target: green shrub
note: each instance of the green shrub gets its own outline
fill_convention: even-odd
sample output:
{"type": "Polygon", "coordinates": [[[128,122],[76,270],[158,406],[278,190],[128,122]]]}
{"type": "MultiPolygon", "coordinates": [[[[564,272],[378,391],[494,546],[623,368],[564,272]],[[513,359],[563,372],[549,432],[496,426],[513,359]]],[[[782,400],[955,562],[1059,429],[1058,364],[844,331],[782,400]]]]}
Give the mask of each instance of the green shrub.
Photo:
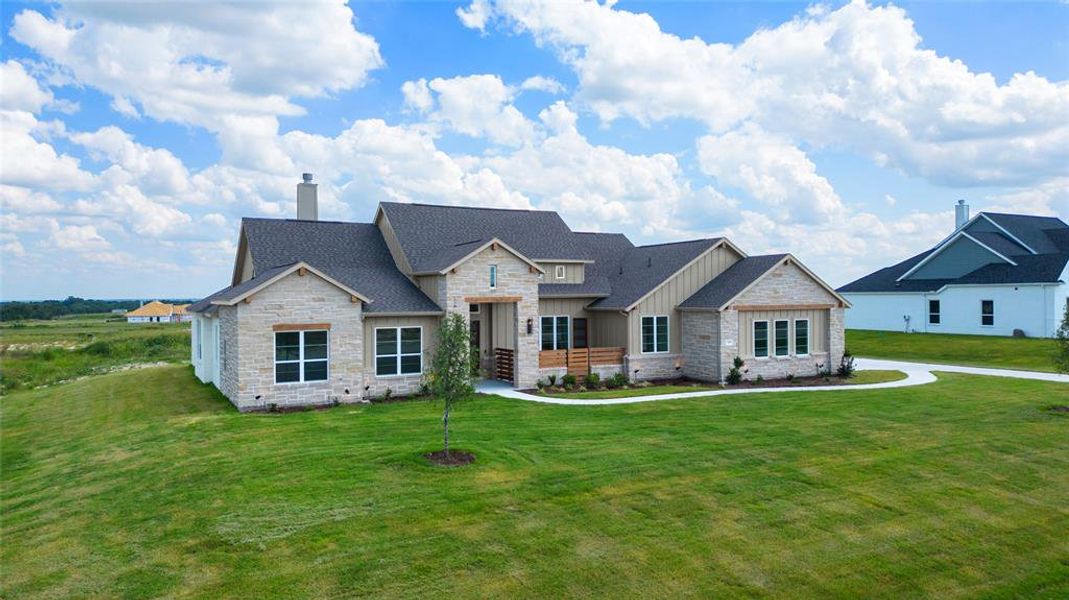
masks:
{"type": "Polygon", "coordinates": [[[736,385],[740,383],[742,379],[742,372],[741,370],[745,363],[739,356],[736,356],[733,361],[733,365],[726,377],[727,384],[736,385]]]}
{"type": "Polygon", "coordinates": [[[576,376],[570,373],[564,375],[561,379],[562,385],[566,388],[570,389],[575,387],[577,380],[576,376]]]}
{"type": "Polygon", "coordinates": [[[841,378],[846,379],[853,377],[855,373],[855,358],[846,350],[841,359],[840,364],[837,370],[837,376],[841,378]]]}
{"type": "Polygon", "coordinates": [[[610,381],[612,382],[614,388],[621,388],[627,386],[629,382],[627,375],[621,372],[613,375],[606,383],[610,381]]]}
{"type": "Polygon", "coordinates": [[[557,377],[555,374],[551,374],[547,376],[547,378],[549,387],[555,387],[556,385],[557,377]]]}
{"type": "Polygon", "coordinates": [[[586,387],[593,389],[598,389],[601,385],[600,374],[592,372],[587,375],[585,379],[585,383],[586,387]]]}

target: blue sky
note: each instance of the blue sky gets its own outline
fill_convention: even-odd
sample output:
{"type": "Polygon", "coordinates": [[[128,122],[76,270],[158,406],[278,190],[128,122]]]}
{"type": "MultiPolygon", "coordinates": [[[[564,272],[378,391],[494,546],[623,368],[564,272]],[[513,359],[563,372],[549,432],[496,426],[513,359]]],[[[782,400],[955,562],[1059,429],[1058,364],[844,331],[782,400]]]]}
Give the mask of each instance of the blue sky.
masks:
{"type": "Polygon", "coordinates": [[[294,216],[295,185],[302,170],[316,173],[324,218],[368,220],[378,200],[557,209],[575,229],[626,232],[637,244],[727,234],[750,254],[790,250],[835,285],[921,251],[950,231],[953,201],[964,197],[976,209],[1069,215],[1069,6],[1063,3],[932,3],[867,4],[628,2],[612,4],[475,2],[345,3],[3,4],[0,115],[0,297],[6,300],[63,297],[197,297],[227,285],[241,216],[294,216]]]}

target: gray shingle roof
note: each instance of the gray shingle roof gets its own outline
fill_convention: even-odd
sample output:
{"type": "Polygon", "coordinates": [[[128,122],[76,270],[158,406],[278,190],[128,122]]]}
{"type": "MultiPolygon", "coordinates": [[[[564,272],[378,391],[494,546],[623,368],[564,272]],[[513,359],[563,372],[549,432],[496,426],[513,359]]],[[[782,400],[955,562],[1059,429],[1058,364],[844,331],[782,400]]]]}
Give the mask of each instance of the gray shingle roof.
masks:
{"type": "Polygon", "coordinates": [[[591,304],[590,308],[599,310],[624,309],[630,306],[660,285],[687,264],[720,242],[723,238],[710,238],[673,243],[634,247],[621,252],[613,270],[606,274],[612,289],[612,294],[591,304]]]}
{"type": "Polygon", "coordinates": [[[296,263],[292,263],[276,266],[257,273],[255,277],[235,285],[226,287],[188,306],[186,312],[202,312],[212,307],[212,302],[230,300],[253,288],[283,272],[296,263]]]}
{"type": "Polygon", "coordinates": [[[610,296],[612,290],[608,278],[602,275],[585,276],[583,284],[567,284],[545,283],[539,284],[538,291],[540,297],[584,297],[597,298],[610,296]]]}
{"type": "MultiPolygon", "coordinates": [[[[242,224],[257,277],[250,281],[261,280],[276,268],[302,261],[372,300],[364,309],[368,314],[403,312],[439,312],[440,308],[397,269],[379,230],[374,224],[300,220],[245,218],[242,224]]],[[[219,298],[230,297],[240,293],[233,291],[249,281],[218,292],[219,298]]]]}
{"type": "Polygon", "coordinates": [[[907,279],[900,282],[896,280],[936,249],[931,249],[891,266],[877,271],[839,288],[838,292],[917,292],[936,291],[947,285],[966,285],[1036,283],[1056,283],[1069,260],[1069,226],[1057,218],[984,212],[984,214],[1038,252],[1035,256],[1001,234],[968,232],[997,251],[1011,257],[1018,264],[996,263],[986,265],[955,279],[907,279]]]}
{"type": "Polygon", "coordinates": [[[585,247],[577,243],[576,237],[556,212],[546,211],[499,209],[384,202],[379,205],[392,226],[398,241],[414,272],[418,273],[437,272],[449,266],[482,244],[496,237],[531,260],[587,260],[592,258],[585,247]]]}
{"type": "Polygon", "coordinates": [[[716,277],[680,304],[680,308],[689,309],[718,309],[731,300],[770,270],[783,259],[789,255],[785,254],[774,254],[772,255],[751,256],[741,259],[716,277]]]}

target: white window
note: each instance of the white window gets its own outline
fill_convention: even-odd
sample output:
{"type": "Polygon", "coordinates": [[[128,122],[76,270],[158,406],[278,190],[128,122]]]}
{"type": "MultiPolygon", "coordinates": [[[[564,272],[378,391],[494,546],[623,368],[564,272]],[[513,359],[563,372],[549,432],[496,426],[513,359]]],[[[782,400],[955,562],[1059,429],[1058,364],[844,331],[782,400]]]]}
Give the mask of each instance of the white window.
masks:
{"type": "Polygon", "coordinates": [[[809,323],[808,319],[799,319],[794,321],[795,354],[798,356],[807,356],[809,353],[809,323]]]}
{"type": "Polygon", "coordinates": [[[993,300],[981,300],[981,326],[994,326],[994,304],[993,300]]]}
{"type": "Polygon", "coordinates": [[[767,358],[769,355],[769,338],[768,340],[769,328],[768,321],[755,321],[753,324],[753,338],[754,356],[758,358],[767,358]]]}
{"type": "Polygon", "coordinates": [[[377,376],[390,376],[418,374],[422,373],[422,327],[417,327],[375,328],[375,363],[377,376]]]}
{"type": "Polygon", "coordinates": [[[555,268],[555,275],[556,279],[565,279],[566,275],[566,270],[564,265],[557,265],[555,268]]]}
{"type": "Polygon", "coordinates": [[[641,319],[642,353],[665,353],[669,351],[669,325],[667,316],[643,316],[641,319]]]}
{"type": "Polygon", "coordinates": [[[496,289],[497,285],[497,265],[490,265],[489,270],[489,289],[496,289]]]}
{"type": "Polygon", "coordinates": [[[938,325],[941,321],[941,305],[940,300],[928,300],[928,324],[938,325]]]}
{"type": "Polygon", "coordinates": [[[292,383],[328,380],[328,332],[324,330],[311,330],[309,331],[287,331],[275,333],[275,383],[292,383]]]}
{"type": "Polygon", "coordinates": [[[541,316],[541,350],[563,350],[569,348],[569,330],[570,320],[568,316],[541,316]]]}
{"type": "Polygon", "coordinates": [[[789,355],[789,321],[785,320],[776,320],[774,323],[775,345],[774,343],[775,354],[777,357],[789,355]]]}

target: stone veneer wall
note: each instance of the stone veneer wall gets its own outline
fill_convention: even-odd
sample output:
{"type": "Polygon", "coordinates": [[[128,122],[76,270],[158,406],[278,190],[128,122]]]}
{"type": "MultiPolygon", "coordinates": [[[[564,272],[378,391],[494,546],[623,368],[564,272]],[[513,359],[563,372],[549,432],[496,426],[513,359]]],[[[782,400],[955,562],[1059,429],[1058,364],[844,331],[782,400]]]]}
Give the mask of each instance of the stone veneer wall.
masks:
{"type": "MultiPolygon", "coordinates": [[[[363,369],[363,326],[361,318],[362,304],[351,302],[348,294],[310,273],[303,276],[293,273],[254,295],[249,304],[240,303],[231,309],[236,315],[237,336],[223,335],[229,340],[227,352],[233,354],[233,368],[228,358],[228,371],[236,372],[237,384],[227,383],[231,375],[225,375],[223,391],[240,410],[264,409],[273,404],[280,406],[311,405],[359,401],[361,396],[363,369]],[[320,382],[275,384],[274,379],[274,324],[313,324],[330,323],[328,380],[320,382]],[[238,341],[232,351],[233,340],[238,341]]],[[[225,331],[231,318],[221,311],[225,331]]]]}
{"type": "Polygon", "coordinates": [[[683,375],[689,378],[702,381],[719,381],[721,377],[720,368],[720,316],[717,312],[682,311],[682,345],[684,356],[683,375]]]}
{"type": "Polygon", "coordinates": [[[638,381],[668,379],[674,379],[683,375],[683,369],[675,369],[678,363],[681,367],[684,362],[682,354],[666,353],[662,354],[629,355],[625,357],[625,372],[630,381],[638,381]],[[638,374],[634,373],[637,368],[638,374]]]}
{"type": "Polygon", "coordinates": [[[539,375],[538,354],[539,350],[538,287],[538,274],[530,272],[527,264],[508,251],[500,247],[495,250],[487,248],[455,268],[454,272],[450,272],[439,285],[440,304],[448,313],[460,313],[467,322],[470,318],[469,309],[466,297],[498,297],[517,296],[522,299],[516,303],[515,386],[519,388],[535,388],[539,375]],[[496,288],[491,290],[489,286],[489,267],[493,264],[498,265],[496,288]],[[530,335],[526,330],[527,319],[532,319],[533,329],[530,335]]]}
{"type": "Polygon", "coordinates": [[[220,379],[221,383],[220,391],[237,406],[239,386],[239,364],[240,348],[238,330],[238,308],[234,306],[220,306],[217,317],[220,321],[220,350],[219,365],[221,373],[220,379]]]}

